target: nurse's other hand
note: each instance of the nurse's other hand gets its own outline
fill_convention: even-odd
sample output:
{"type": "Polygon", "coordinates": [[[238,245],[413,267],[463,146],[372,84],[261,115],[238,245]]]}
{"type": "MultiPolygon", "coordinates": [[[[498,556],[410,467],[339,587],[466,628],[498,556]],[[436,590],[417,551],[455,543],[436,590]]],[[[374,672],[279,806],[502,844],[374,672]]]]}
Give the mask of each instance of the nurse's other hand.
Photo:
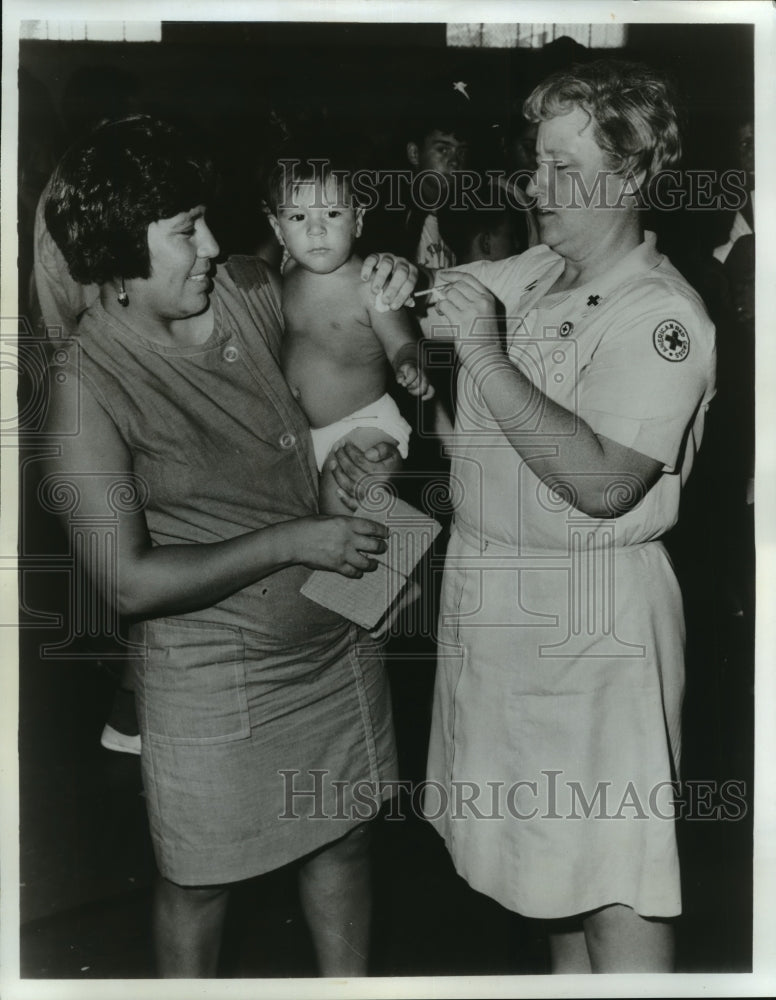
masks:
{"type": "Polygon", "coordinates": [[[377,311],[397,310],[403,306],[414,306],[412,295],[417,283],[419,274],[417,266],[406,259],[390,253],[372,253],[367,256],[362,264],[361,281],[369,281],[372,292],[377,296],[377,311]]]}

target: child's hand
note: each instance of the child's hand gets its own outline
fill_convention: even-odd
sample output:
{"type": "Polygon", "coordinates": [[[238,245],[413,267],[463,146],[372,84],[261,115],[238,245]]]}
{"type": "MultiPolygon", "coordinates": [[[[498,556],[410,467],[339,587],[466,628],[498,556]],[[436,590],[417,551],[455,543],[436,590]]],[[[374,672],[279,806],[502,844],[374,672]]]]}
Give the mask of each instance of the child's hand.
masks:
{"type": "Polygon", "coordinates": [[[420,398],[425,401],[433,397],[435,391],[423,370],[411,361],[405,361],[396,369],[396,381],[412,395],[420,398]]]}
{"type": "Polygon", "coordinates": [[[408,260],[390,253],[372,253],[364,260],[361,271],[361,281],[370,281],[371,290],[376,296],[375,309],[379,311],[397,310],[403,306],[413,306],[412,293],[417,283],[419,272],[417,267],[408,260]]]}

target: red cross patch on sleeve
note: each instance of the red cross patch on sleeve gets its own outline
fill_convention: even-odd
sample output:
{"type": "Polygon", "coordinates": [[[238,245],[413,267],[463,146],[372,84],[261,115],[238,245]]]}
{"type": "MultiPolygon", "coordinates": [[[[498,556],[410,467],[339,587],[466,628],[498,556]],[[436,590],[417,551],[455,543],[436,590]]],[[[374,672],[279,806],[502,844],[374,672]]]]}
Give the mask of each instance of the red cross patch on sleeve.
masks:
{"type": "Polygon", "coordinates": [[[660,356],[671,362],[678,362],[684,360],[689,353],[690,347],[689,335],[683,325],[677,321],[670,319],[662,322],[657,326],[653,334],[653,341],[655,348],[660,356]]]}

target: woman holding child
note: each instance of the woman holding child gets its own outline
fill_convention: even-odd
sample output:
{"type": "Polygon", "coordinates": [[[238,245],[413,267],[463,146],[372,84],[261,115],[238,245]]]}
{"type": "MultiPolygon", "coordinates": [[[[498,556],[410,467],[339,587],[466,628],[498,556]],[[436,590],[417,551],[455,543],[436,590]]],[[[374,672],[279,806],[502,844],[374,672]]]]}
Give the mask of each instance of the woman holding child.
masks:
{"type": "MultiPolygon", "coordinates": [[[[656,173],[680,159],[676,112],[664,81],[644,67],[603,60],[554,75],[538,86],[526,102],[526,116],[538,123],[536,172],[527,192],[536,199],[541,244],[508,261],[476,263],[437,274],[438,299],[430,325],[454,330],[460,367],[451,475],[457,504],[444,577],[426,814],[444,838],[458,870],[473,887],[523,915],[548,921],[553,972],[669,971],[674,957],[671,919],[681,911],[672,786],[679,768],[684,632],[681,596],[660,537],[676,522],[680,493],[698,448],[714,382],[714,329],[697,295],[656,248],[654,234],[643,233],[637,200],[656,173]]],[[[364,270],[376,289],[391,270],[392,259],[367,258],[364,270]]]]}
{"type": "Polygon", "coordinates": [[[361,780],[378,783],[395,777],[395,752],[388,692],[379,650],[356,627],[299,595],[311,567],[357,577],[375,567],[373,556],[385,550],[383,526],[363,518],[318,516],[318,477],[305,418],[280,369],[282,321],[277,281],[257,258],[239,257],[214,267],[219,248],[205,218],[214,183],[209,162],[172,127],[141,115],[102,125],[68,152],[56,172],[46,211],[47,223],[76,281],[99,284],[100,298],[82,317],[76,337],[58,354],[47,429],[60,441],[60,457],[50,462],[49,485],[68,483],[79,491],[79,518],[116,529],[117,552],[93,561],[95,580],[131,621],[130,638],[146,648],[138,667],[137,694],[146,800],[160,876],[154,904],[154,937],[161,976],[214,976],[229,885],[301,858],[300,893],[323,975],[365,974],[369,896],[365,825],[351,809],[351,786],[361,780]]]}

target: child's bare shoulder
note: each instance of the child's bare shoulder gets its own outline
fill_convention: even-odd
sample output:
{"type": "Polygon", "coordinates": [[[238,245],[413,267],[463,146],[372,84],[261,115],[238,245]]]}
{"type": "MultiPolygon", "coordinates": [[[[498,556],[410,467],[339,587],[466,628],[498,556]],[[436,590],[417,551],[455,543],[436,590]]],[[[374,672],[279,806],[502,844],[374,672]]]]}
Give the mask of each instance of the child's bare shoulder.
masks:
{"type": "Polygon", "coordinates": [[[304,268],[293,263],[289,263],[284,270],[282,275],[283,297],[297,302],[315,294],[311,275],[304,268]]]}
{"type": "Polygon", "coordinates": [[[374,307],[374,296],[368,283],[361,280],[361,259],[354,256],[334,272],[327,276],[327,281],[332,291],[336,290],[337,297],[341,297],[343,302],[349,302],[366,310],[374,307]]]}
{"type": "Polygon", "coordinates": [[[342,276],[342,279],[354,287],[362,285],[360,275],[362,264],[361,258],[353,255],[349,259],[336,273],[342,276]]]}

